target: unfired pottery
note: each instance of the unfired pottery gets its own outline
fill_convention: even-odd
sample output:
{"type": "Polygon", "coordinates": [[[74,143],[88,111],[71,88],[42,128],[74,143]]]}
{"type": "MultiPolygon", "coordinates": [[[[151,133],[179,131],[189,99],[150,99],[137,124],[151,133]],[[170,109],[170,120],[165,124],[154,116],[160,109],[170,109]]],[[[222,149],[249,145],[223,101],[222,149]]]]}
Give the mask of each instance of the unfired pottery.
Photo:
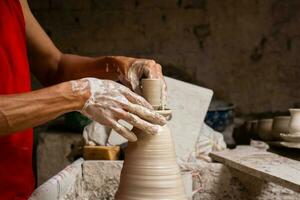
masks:
{"type": "Polygon", "coordinates": [[[261,140],[265,141],[269,141],[273,139],[272,134],[272,129],[273,119],[262,119],[258,121],[258,134],[261,140]]]}
{"type": "Polygon", "coordinates": [[[116,200],[187,200],[179,168],[176,162],[176,157],[171,135],[169,128],[165,125],[159,134],[155,135],[149,135],[138,129],[134,129],[133,132],[137,135],[138,139],[137,142],[129,143],[125,151],[125,160],[121,174],[121,178],[119,188],[115,197],[116,200]]]}
{"type": "Polygon", "coordinates": [[[272,146],[278,147],[282,147],[294,149],[300,149],[300,143],[298,142],[294,143],[296,142],[292,142],[278,141],[270,141],[272,142],[268,142],[266,143],[272,146]]]}
{"type": "Polygon", "coordinates": [[[245,130],[248,134],[249,132],[250,134],[251,130],[252,121],[246,121],[245,126],[245,130]]]}
{"type": "MultiPolygon", "coordinates": [[[[125,150],[125,158],[121,174],[120,183],[118,190],[115,197],[116,200],[187,200],[183,181],[179,167],[177,164],[175,150],[170,130],[166,125],[161,127],[161,129],[157,135],[150,135],[139,129],[135,128],[132,131],[136,134],[138,139],[137,142],[132,143],[128,142],[128,146],[125,150]]],[[[142,79],[142,92],[144,97],[157,110],[162,107],[161,98],[161,94],[162,90],[161,86],[161,82],[156,79],[142,79]]],[[[171,115],[171,110],[166,111],[158,111],[167,117],[171,115]]]]}
{"type": "Polygon", "coordinates": [[[300,134],[300,109],[289,109],[291,116],[290,122],[289,125],[289,134],[300,134]]]}
{"type": "Polygon", "coordinates": [[[295,134],[289,134],[281,133],[280,135],[283,140],[289,142],[296,143],[300,143],[300,133],[299,135],[295,134]]]}
{"type": "Polygon", "coordinates": [[[275,140],[281,140],[280,134],[283,133],[288,133],[289,129],[290,116],[276,116],[278,117],[274,117],[273,122],[272,130],[272,134],[275,140]]]}
{"type": "Polygon", "coordinates": [[[158,109],[162,107],[162,83],[160,79],[142,79],[142,94],[145,99],[156,109],[158,109]]]}
{"type": "Polygon", "coordinates": [[[258,139],[258,131],[257,133],[258,129],[258,120],[251,120],[251,132],[250,130],[251,134],[251,138],[254,139],[258,139]]]}

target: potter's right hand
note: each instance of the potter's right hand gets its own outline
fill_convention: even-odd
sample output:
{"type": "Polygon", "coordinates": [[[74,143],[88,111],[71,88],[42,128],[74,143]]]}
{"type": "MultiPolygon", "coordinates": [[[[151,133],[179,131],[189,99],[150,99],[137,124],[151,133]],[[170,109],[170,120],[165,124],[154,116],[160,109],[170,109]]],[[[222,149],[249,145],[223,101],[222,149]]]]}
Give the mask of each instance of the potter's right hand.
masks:
{"type": "Polygon", "coordinates": [[[135,127],[146,131],[146,133],[153,134],[159,133],[160,125],[164,125],[167,121],[160,114],[155,113],[151,105],[143,98],[134,93],[129,89],[113,81],[107,80],[102,80],[94,78],[85,78],[76,81],[72,81],[72,87],[74,92],[84,93],[88,90],[90,94],[88,99],[82,109],[81,113],[93,120],[101,124],[112,128],[121,135],[130,141],[136,141],[137,139],[134,133],[122,125],[117,121],[121,119],[131,124],[135,127]]]}

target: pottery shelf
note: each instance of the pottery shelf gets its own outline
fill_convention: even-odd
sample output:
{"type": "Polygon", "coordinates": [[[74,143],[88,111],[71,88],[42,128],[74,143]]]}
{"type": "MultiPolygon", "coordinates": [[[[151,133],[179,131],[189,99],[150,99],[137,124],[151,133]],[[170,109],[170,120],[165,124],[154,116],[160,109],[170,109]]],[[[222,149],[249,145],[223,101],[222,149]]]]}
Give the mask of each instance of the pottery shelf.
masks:
{"type": "Polygon", "coordinates": [[[271,146],[277,147],[281,147],[293,149],[300,149],[300,143],[296,143],[283,141],[270,141],[272,142],[267,142],[267,144],[269,144],[271,146]]]}
{"type": "Polygon", "coordinates": [[[300,192],[300,162],[265,150],[256,148],[251,146],[239,146],[235,149],[231,150],[228,149],[220,152],[214,152],[210,154],[213,159],[231,168],[233,168],[242,172],[248,174],[265,181],[272,182],[279,185],[297,192],[300,192]]]}

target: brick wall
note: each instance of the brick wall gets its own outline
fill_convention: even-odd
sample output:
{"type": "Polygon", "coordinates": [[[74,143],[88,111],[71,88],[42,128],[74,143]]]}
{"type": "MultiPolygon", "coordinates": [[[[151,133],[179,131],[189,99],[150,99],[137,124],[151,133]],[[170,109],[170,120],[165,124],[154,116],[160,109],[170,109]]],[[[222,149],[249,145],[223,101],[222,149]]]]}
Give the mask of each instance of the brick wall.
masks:
{"type": "Polygon", "coordinates": [[[146,0],[28,0],[36,17],[59,48],[65,52],[96,56],[101,55],[123,55],[153,58],[163,65],[165,74],[213,89],[217,97],[234,103],[240,111],[244,113],[274,111],[284,111],[295,104],[300,103],[300,2],[296,0],[283,1],[279,0],[146,0]]]}

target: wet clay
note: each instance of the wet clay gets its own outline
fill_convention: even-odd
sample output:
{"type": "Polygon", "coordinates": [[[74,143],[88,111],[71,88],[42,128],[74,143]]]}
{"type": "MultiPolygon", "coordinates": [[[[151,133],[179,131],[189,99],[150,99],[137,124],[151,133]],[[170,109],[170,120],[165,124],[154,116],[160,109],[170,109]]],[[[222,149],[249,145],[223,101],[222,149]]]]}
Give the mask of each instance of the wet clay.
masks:
{"type": "Polygon", "coordinates": [[[162,83],[160,79],[142,79],[141,84],[142,82],[142,84],[141,88],[143,97],[157,110],[161,108],[162,108],[163,104],[164,104],[162,101],[162,83]]]}
{"type": "MultiPolygon", "coordinates": [[[[136,135],[138,139],[137,142],[129,143],[125,151],[125,158],[121,175],[120,184],[115,197],[116,200],[187,200],[182,179],[180,170],[177,164],[175,150],[170,130],[165,124],[160,130],[158,134],[154,135],[150,135],[139,129],[135,128],[132,130],[136,135]]],[[[157,79],[144,79],[142,82],[142,92],[145,99],[157,109],[161,108],[162,103],[161,96],[161,82],[157,79]]],[[[171,110],[162,110],[157,112],[171,116],[171,110]]]]}
{"type": "Polygon", "coordinates": [[[179,168],[176,162],[176,157],[171,135],[169,128],[165,125],[162,130],[158,135],[151,135],[143,133],[143,131],[138,129],[133,129],[138,138],[138,142],[130,143],[126,149],[125,154],[125,160],[121,174],[121,178],[119,188],[115,198],[117,200],[160,200],[164,199],[181,200],[187,200],[179,168]]]}

